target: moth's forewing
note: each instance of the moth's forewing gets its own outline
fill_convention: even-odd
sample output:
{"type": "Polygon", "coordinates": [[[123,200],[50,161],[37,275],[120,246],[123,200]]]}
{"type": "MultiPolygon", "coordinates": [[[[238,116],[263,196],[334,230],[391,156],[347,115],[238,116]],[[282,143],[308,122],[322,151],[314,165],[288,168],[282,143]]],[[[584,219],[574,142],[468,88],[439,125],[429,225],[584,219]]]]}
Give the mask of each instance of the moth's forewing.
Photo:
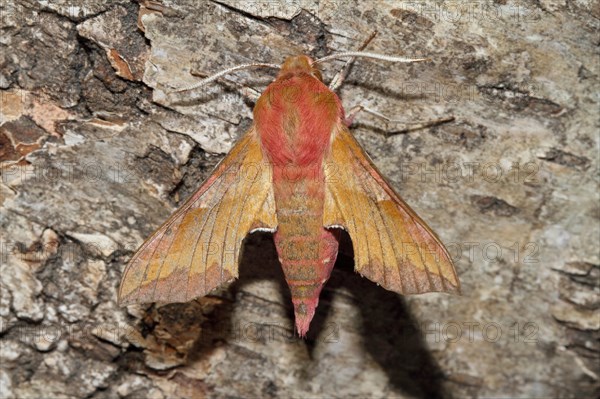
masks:
{"type": "Polygon", "coordinates": [[[361,147],[345,126],[339,125],[334,135],[330,156],[325,160],[326,190],[324,213],[324,226],[341,226],[349,233],[353,246],[356,271],[387,289],[403,294],[413,294],[433,291],[460,292],[460,284],[450,256],[444,246],[435,234],[395,192],[382,176],[361,147]]]}
{"type": "Polygon", "coordinates": [[[206,294],[221,284],[237,277],[240,246],[244,237],[256,228],[273,230],[277,227],[270,166],[266,161],[255,129],[251,128],[217,167],[213,173],[182,207],[177,210],[140,248],[124,270],[119,292],[119,300],[121,304],[157,302],[184,302],[206,294]]]}

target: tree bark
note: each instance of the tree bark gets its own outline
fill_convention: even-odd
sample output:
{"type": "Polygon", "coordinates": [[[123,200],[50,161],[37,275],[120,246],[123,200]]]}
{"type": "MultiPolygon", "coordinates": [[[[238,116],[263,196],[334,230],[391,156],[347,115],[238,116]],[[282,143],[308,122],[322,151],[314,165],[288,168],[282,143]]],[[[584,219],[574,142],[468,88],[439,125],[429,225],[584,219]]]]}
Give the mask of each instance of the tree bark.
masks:
{"type": "MultiPolygon", "coordinates": [[[[1,3],[0,110],[1,213],[0,218],[0,398],[105,398],[296,397],[597,397],[600,372],[598,150],[598,95],[600,91],[597,37],[600,3],[541,0],[536,2],[332,1],[163,1],[98,0],[61,2],[6,0],[1,3]],[[212,73],[246,62],[281,63],[289,55],[307,54],[314,58],[357,48],[376,28],[378,35],[366,50],[383,54],[430,57],[432,62],[407,65],[359,59],[340,92],[346,110],[360,104],[405,123],[390,123],[363,112],[351,130],[395,188],[438,234],[453,256],[462,285],[463,296],[434,294],[405,297],[386,291],[353,272],[352,256],[342,254],[326,287],[307,339],[294,335],[292,306],[270,234],[252,234],[246,241],[238,280],[208,296],[185,304],[152,304],[118,308],[115,297],[124,267],[139,245],[196,189],[252,121],[252,103],[219,82],[176,96],[167,93],[199,81],[191,72],[212,73]],[[386,134],[407,129],[407,123],[431,120],[454,115],[454,121],[404,134],[386,134]]],[[[237,71],[226,79],[261,90],[275,77],[271,69],[237,71]]],[[[343,62],[323,64],[325,82],[332,78],[343,62]]]]}

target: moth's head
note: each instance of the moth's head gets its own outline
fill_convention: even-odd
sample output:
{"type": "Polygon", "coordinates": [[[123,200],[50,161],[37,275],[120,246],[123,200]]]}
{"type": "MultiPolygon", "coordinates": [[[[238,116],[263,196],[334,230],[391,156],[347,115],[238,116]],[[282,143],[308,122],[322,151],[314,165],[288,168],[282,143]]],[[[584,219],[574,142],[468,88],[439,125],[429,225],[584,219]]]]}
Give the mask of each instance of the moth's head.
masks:
{"type": "Polygon", "coordinates": [[[313,60],[309,57],[305,55],[301,55],[299,56],[294,56],[288,57],[282,65],[279,73],[278,78],[290,76],[290,77],[297,74],[304,73],[308,74],[322,81],[322,76],[320,71],[313,60]]]}

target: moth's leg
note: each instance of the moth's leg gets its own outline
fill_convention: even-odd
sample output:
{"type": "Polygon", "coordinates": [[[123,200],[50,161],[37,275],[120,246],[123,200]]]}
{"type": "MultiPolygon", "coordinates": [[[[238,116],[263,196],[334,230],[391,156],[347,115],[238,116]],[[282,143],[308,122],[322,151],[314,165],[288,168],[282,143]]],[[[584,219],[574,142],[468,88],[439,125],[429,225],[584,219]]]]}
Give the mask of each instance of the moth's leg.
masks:
{"type": "Polygon", "coordinates": [[[219,81],[225,85],[223,86],[229,87],[238,91],[240,95],[246,99],[254,103],[258,100],[261,94],[260,92],[253,88],[233,81],[228,79],[222,79],[219,81]]]}
{"type": "MultiPolygon", "coordinates": [[[[238,91],[241,96],[250,101],[254,103],[257,101],[261,94],[260,92],[253,88],[239,83],[229,79],[225,78],[219,78],[218,81],[224,86],[229,89],[238,91]]],[[[191,73],[194,77],[195,76],[205,77],[205,74],[200,73],[196,71],[192,70],[191,73]]]]}
{"type": "MultiPolygon", "coordinates": [[[[343,82],[348,75],[356,58],[354,56],[353,58],[349,58],[340,71],[334,76],[329,85],[329,90],[336,91],[343,83],[343,82]]],[[[358,49],[358,51],[364,50],[367,46],[374,38],[378,32],[374,31],[361,45],[358,49]]]]}
{"type": "MultiPolygon", "coordinates": [[[[252,103],[256,103],[256,102],[260,96],[260,92],[252,88],[232,81],[227,79],[222,78],[218,80],[221,85],[231,90],[236,91],[246,100],[248,100],[252,103]]],[[[187,103],[191,101],[195,101],[203,97],[203,93],[199,93],[197,88],[186,92],[170,91],[166,91],[166,96],[171,99],[174,103],[187,103]]]]}
{"type": "Polygon", "coordinates": [[[143,1],[142,4],[144,7],[150,10],[157,11],[164,15],[171,16],[176,15],[176,13],[174,9],[163,5],[159,2],[150,0],[151,1],[143,1]]]}
{"type": "Polygon", "coordinates": [[[405,128],[392,131],[385,131],[384,135],[388,136],[407,133],[418,130],[450,122],[455,120],[454,116],[448,116],[428,121],[412,122],[408,122],[404,120],[392,119],[378,112],[361,105],[358,105],[351,108],[347,113],[345,123],[348,127],[352,124],[357,114],[363,111],[384,120],[389,123],[405,125],[405,128]]]}
{"type": "Polygon", "coordinates": [[[354,121],[354,120],[358,114],[362,111],[366,109],[364,106],[360,105],[356,105],[347,111],[345,115],[345,120],[344,122],[347,127],[350,127],[354,121]]]}

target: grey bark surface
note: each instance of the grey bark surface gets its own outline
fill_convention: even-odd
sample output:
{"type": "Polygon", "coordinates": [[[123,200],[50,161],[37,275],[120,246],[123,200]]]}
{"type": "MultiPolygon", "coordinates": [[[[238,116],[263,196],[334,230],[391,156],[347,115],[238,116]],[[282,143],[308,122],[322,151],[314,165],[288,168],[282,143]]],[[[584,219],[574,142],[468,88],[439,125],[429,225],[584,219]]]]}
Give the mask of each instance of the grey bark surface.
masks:
{"type": "MultiPolygon", "coordinates": [[[[0,250],[0,398],[381,397],[597,397],[600,392],[600,240],[598,103],[600,90],[598,55],[599,1],[540,0],[531,2],[377,1],[141,1],[116,0],[64,1],[1,1],[0,78],[0,250]],[[455,121],[403,135],[384,136],[407,126],[360,114],[351,130],[393,186],[446,243],[455,261],[462,286],[462,297],[437,294],[403,297],[387,291],[354,273],[351,256],[342,254],[324,291],[306,341],[294,335],[291,303],[270,235],[254,234],[247,238],[238,280],[207,297],[185,304],[151,304],[118,308],[116,295],[122,271],[137,248],[199,185],[252,122],[252,104],[219,82],[177,97],[166,93],[199,81],[190,71],[211,73],[245,62],[281,63],[287,56],[305,53],[315,58],[356,48],[375,28],[379,33],[368,49],[382,54],[431,57],[433,62],[409,65],[359,60],[339,93],[346,109],[359,104],[410,123],[454,115],[455,121]]],[[[237,72],[227,78],[261,90],[274,78],[275,71],[263,69],[237,72]]],[[[339,60],[323,66],[327,82],[343,64],[339,60]]]]}

